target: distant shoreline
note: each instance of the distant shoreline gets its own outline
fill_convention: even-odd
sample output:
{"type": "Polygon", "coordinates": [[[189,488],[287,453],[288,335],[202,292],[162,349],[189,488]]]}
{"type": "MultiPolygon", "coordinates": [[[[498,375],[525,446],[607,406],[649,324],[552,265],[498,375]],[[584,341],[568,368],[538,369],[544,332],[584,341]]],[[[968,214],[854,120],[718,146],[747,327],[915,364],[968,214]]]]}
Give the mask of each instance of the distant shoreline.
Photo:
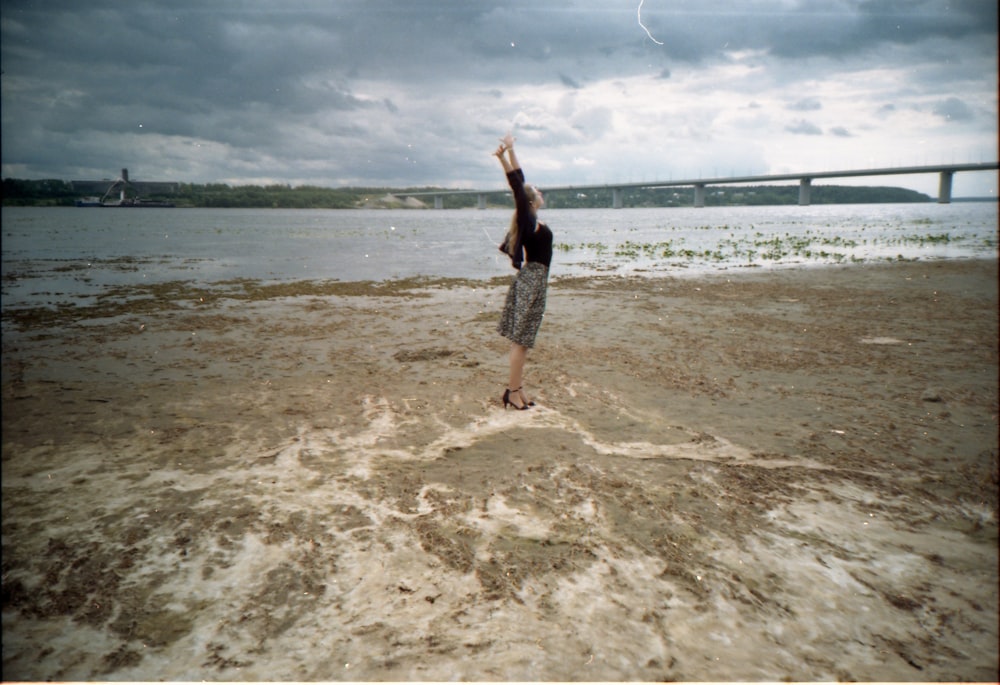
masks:
{"type": "MultiPolygon", "coordinates": [[[[392,209],[425,209],[435,206],[426,196],[438,191],[442,192],[440,208],[449,209],[477,207],[480,199],[476,194],[447,194],[449,189],[431,187],[393,188],[292,186],[284,185],[256,186],[230,186],[225,184],[153,183],[134,182],[134,190],[143,201],[169,202],[177,207],[211,208],[392,209]]],[[[94,195],[94,182],[8,179],[3,180],[2,206],[73,206],[83,198],[94,195]]],[[[811,190],[810,205],[857,204],[932,203],[936,199],[914,190],[891,186],[814,185],[811,190]]],[[[773,206],[798,205],[798,185],[757,185],[735,186],[706,186],[705,206],[773,206]]],[[[694,189],[686,187],[636,188],[623,192],[620,198],[624,207],[688,207],[694,204],[694,189]]],[[[572,208],[608,208],[613,202],[611,186],[585,192],[573,190],[551,190],[545,194],[549,209],[572,208]]],[[[505,189],[484,193],[485,207],[512,207],[509,194],[505,189]]],[[[951,202],[996,202],[998,198],[982,197],[954,197],[951,202]]]]}
{"type": "MultiPolygon", "coordinates": [[[[254,209],[267,210],[271,209],[340,210],[350,210],[355,209],[376,211],[394,209],[415,210],[434,209],[428,206],[420,207],[401,201],[392,204],[367,203],[353,207],[307,206],[277,206],[243,205],[210,206],[200,205],[176,204],[157,208],[182,209],[254,209]]],[[[29,207],[34,208],[95,208],[93,207],[80,207],[73,203],[54,203],[41,201],[32,203],[12,203],[4,201],[0,206],[7,208],[29,207]]],[[[819,203],[815,202],[808,206],[848,205],[855,204],[939,204],[931,199],[926,201],[896,202],[890,201],[819,203]]],[[[960,197],[951,199],[950,204],[993,203],[1000,203],[1000,198],[980,197],[960,197]]],[[[771,207],[776,206],[797,206],[797,203],[782,203],[752,205],[735,203],[724,205],[707,205],[732,207],[751,206],[771,207]]],[[[658,208],[668,209],[692,207],[688,205],[645,205],[637,207],[623,207],[627,209],[658,208]]],[[[547,209],[608,209],[608,207],[594,205],[586,207],[547,207],[547,209]]],[[[509,209],[508,206],[496,203],[489,203],[486,209],[509,209]]],[[[477,209],[473,204],[456,207],[446,207],[443,209],[477,209]]],[[[103,209],[117,209],[110,205],[103,209]]]]}

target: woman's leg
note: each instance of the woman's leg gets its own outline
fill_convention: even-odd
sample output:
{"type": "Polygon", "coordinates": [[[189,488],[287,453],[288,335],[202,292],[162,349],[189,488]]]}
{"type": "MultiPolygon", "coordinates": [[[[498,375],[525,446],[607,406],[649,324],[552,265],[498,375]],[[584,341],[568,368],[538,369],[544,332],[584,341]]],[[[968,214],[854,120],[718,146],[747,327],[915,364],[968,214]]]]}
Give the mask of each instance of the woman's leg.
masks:
{"type": "MultiPolygon", "coordinates": [[[[514,391],[520,388],[522,384],[524,366],[528,349],[524,346],[516,343],[512,343],[510,354],[510,369],[508,389],[514,391]]],[[[523,402],[523,398],[517,397],[518,402],[523,402]]],[[[511,395],[511,400],[514,400],[515,396],[511,395]]],[[[524,406],[523,404],[518,406],[524,406]]]]}

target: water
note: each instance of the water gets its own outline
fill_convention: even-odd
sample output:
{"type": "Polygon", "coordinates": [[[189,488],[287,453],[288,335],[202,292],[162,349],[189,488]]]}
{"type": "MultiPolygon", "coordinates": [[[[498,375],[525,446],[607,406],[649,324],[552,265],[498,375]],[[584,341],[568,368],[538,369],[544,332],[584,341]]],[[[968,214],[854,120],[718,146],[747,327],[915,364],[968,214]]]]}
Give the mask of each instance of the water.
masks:
{"type": "MultiPolygon", "coordinates": [[[[8,208],[3,208],[2,294],[5,308],[81,302],[114,287],[185,280],[207,285],[241,278],[266,281],[323,280],[359,281],[425,277],[486,279],[511,273],[508,261],[496,249],[509,222],[509,210],[290,210],[164,209],[137,211],[66,208],[8,208]]],[[[760,268],[905,259],[957,259],[997,256],[997,203],[958,203],[954,204],[675,208],[671,209],[543,209],[543,218],[553,228],[556,244],[552,276],[608,274],[695,274],[734,268],[760,268]]]]}

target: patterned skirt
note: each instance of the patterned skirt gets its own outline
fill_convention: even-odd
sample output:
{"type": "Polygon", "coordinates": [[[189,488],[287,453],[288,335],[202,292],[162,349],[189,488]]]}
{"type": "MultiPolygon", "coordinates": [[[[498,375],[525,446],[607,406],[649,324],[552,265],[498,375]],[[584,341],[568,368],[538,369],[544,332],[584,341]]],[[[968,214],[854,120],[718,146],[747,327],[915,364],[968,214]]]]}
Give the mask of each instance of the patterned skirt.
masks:
{"type": "Polygon", "coordinates": [[[528,348],[533,347],[536,335],[543,319],[546,302],[548,267],[537,262],[525,262],[508,291],[504,308],[497,329],[498,333],[516,343],[528,348]]]}

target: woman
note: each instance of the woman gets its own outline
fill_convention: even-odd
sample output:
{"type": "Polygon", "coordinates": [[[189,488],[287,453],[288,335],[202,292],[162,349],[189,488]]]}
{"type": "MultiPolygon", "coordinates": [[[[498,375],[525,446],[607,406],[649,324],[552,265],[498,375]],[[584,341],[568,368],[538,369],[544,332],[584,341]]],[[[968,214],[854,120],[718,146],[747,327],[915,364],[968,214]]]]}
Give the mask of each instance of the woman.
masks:
{"type": "Polygon", "coordinates": [[[496,330],[511,341],[509,382],[502,399],[505,410],[509,405],[524,411],[535,404],[524,395],[522,380],[527,350],[533,347],[536,335],[544,315],[549,267],[551,262],[553,237],[549,228],[537,219],[537,212],[544,204],[542,193],[532,186],[524,184],[524,175],[513,148],[514,139],[508,132],[494,154],[501,162],[514,197],[516,207],[509,230],[500,250],[510,256],[512,264],[519,271],[507,294],[505,306],[496,330]]]}

